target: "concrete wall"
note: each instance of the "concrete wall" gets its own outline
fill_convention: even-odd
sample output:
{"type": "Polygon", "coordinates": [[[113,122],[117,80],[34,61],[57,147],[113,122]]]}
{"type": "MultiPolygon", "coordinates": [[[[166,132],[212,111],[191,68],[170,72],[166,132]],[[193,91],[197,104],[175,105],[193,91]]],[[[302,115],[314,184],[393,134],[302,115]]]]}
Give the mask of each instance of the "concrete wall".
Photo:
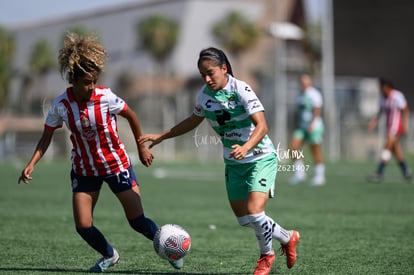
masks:
{"type": "Polygon", "coordinates": [[[412,64],[414,60],[414,53],[412,49],[414,42],[414,1],[408,0],[391,1],[387,0],[347,0],[345,1],[333,1],[334,9],[335,62],[335,71],[337,75],[367,76],[372,77],[385,76],[392,79],[396,87],[405,93],[411,106],[414,107],[414,81],[412,81],[412,64]]]}

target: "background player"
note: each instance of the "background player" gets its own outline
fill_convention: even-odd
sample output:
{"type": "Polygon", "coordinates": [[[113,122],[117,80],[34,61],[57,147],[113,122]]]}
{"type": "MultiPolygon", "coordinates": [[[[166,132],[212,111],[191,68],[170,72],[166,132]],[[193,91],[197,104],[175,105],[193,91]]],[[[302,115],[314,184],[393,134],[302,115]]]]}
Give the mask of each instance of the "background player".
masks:
{"type": "MultiPolygon", "coordinates": [[[[109,88],[97,85],[99,74],[104,68],[105,60],[107,55],[106,51],[96,38],[91,36],[84,38],[70,32],[65,38],[63,47],[59,53],[60,72],[72,86],[54,100],[46,119],[42,136],[31,159],[22,172],[18,182],[29,183],[35,165],[45,153],[51,141],[55,130],[62,127],[63,122],[71,132],[72,150],[72,164],[71,177],[73,196],[73,212],[77,232],[90,246],[103,256],[89,271],[94,272],[102,272],[117,263],[119,259],[118,251],[113,248],[103,235],[93,223],[93,211],[98,199],[101,187],[105,180],[121,203],[129,223],[132,228],[152,241],[157,228],[156,224],[145,216],[141,202],[141,198],[135,175],[128,156],[123,144],[119,139],[116,116],[119,115],[127,119],[136,141],[140,160],[146,167],[152,164],[153,154],[142,144],[138,144],[138,139],[141,135],[141,129],[136,115],[123,100],[116,96],[109,88]]],[[[181,268],[183,263],[179,261],[169,262],[176,268],[181,268]]]]}
{"type": "MultiPolygon", "coordinates": [[[[302,75],[300,80],[302,89],[301,92],[297,98],[297,110],[299,122],[297,129],[294,130],[291,146],[292,151],[298,151],[301,147],[304,141],[309,142],[315,163],[314,176],[310,184],[317,186],[325,184],[325,168],[321,151],[321,144],[324,131],[324,127],[321,115],[323,103],[321,93],[316,88],[312,86],[312,81],[309,75],[302,75]]],[[[304,163],[303,159],[294,159],[295,171],[293,176],[290,180],[290,184],[298,184],[306,179],[306,173],[304,167],[304,163]]]]}
{"type": "Polygon", "coordinates": [[[400,166],[403,176],[407,181],[411,181],[412,177],[411,171],[407,166],[403,153],[399,139],[400,135],[408,133],[409,117],[409,111],[407,103],[403,93],[395,89],[393,83],[389,80],[384,78],[380,78],[380,88],[382,95],[380,103],[380,109],[377,115],[369,122],[368,129],[369,131],[373,131],[377,125],[380,117],[384,112],[386,116],[386,141],[382,151],[380,161],[376,173],[368,177],[368,180],[372,182],[381,182],[385,168],[392,156],[394,154],[400,166]]]}
{"type": "Polygon", "coordinates": [[[198,69],[205,84],[199,93],[196,105],[192,115],[175,126],[161,134],[149,134],[140,138],[140,142],[152,141],[150,148],[166,139],[181,135],[197,127],[205,118],[222,140],[225,165],[225,178],[228,197],[232,209],[240,225],[252,228],[258,238],[261,256],[258,261],[254,274],[268,274],[275,258],[272,246],[272,237],[280,242],[283,250],[287,256],[287,265],[290,269],[296,261],[296,245],[300,237],[297,231],[288,231],[284,229],[265,214],[265,207],[269,197],[273,192],[277,169],[277,159],[274,147],[267,134],[267,126],[263,111],[263,106],[252,89],[245,83],[233,77],[231,66],[224,52],[215,48],[208,48],[200,52],[198,63],[198,69]]]}

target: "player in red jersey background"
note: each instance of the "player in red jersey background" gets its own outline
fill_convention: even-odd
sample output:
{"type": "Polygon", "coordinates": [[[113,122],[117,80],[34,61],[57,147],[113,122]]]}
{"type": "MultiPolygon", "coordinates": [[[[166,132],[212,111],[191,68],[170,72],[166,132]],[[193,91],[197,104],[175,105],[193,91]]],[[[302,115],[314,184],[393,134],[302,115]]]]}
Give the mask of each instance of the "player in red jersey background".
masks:
{"type": "Polygon", "coordinates": [[[383,150],[381,153],[381,159],[377,169],[376,173],[367,178],[368,180],[374,182],[379,182],[382,180],[384,171],[387,164],[390,160],[393,153],[395,156],[401,169],[403,176],[407,181],[411,181],[412,175],[410,170],[407,166],[399,139],[402,134],[408,134],[409,116],[409,109],[405,97],[402,92],[395,89],[393,83],[389,80],[381,77],[380,82],[380,87],[382,95],[380,105],[380,110],[377,115],[370,122],[367,129],[370,131],[374,130],[382,113],[385,113],[386,117],[386,142],[383,150]]]}

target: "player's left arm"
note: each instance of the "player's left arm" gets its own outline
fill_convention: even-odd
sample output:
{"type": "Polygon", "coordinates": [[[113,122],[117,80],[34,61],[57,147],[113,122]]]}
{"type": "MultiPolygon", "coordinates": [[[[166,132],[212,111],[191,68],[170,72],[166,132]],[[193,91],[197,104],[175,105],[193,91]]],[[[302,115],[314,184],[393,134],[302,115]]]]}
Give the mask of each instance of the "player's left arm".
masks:
{"type": "Polygon", "coordinates": [[[242,146],[236,144],[232,146],[233,150],[230,153],[229,157],[233,157],[235,159],[240,160],[244,158],[246,156],[247,152],[256,147],[265,136],[266,135],[268,130],[263,110],[258,112],[253,114],[250,117],[252,121],[255,126],[255,129],[247,142],[242,146]]]}
{"type": "Polygon", "coordinates": [[[130,126],[133,133],[134,137],[137,147],[140,159],[142,164],[148,167],[152,164],[153,156],[152,152],[142,143],[140,144],[137,140],[142,136],[142,132],[141,130],[139,121],[137,116],[133,110],[132,110],[127,106],[125,110],[118,114],[128,120],[130,126]]]}
{"type": "Polygon", "coordinates": [[[313,114],[312,119],[309,124],[309,125],[307,130],[310,134],[313,130],[314,123],[317,118],[321,116],[322,110],[320,107],[315,107],[313,110],[313,114]]]}

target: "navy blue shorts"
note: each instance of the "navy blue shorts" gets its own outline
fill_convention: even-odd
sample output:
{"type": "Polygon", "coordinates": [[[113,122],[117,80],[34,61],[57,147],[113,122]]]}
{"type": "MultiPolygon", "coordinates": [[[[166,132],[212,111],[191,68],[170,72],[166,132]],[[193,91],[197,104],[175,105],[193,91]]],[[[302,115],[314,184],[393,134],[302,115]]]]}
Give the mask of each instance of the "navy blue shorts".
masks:
{"type": "Polygon", "coordinates": [[[71,172],[72,192],[95,192],[100,190],[102,185],[104,181],[108,184],[113,193],[118,193],[123,191],[130,190],[133,186],[137,185],[137,181],[136,176],[133,170],[132,165],[128,169],[119,173],[105,176],[84,176],[75,174],[73,170],[71,172]]]}

